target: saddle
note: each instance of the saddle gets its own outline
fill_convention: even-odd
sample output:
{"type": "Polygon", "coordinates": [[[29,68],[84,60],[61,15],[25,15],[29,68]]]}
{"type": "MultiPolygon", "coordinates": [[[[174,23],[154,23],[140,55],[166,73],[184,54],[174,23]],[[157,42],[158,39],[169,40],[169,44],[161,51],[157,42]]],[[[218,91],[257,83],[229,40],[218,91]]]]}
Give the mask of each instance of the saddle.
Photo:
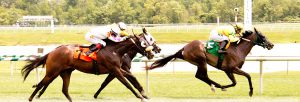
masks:
{"type": "Polygon", "coordinates": [[[97,59],[97,53],[99,50],[93,52],[88,56],[84,53],[88,51],[89,51],[89,46],[79,46],[78,48],[77,46],[74,52],[74,57],[75,59],[79,59],[85,61],[90,62],[94,60],[96,61],[97,59]]]}

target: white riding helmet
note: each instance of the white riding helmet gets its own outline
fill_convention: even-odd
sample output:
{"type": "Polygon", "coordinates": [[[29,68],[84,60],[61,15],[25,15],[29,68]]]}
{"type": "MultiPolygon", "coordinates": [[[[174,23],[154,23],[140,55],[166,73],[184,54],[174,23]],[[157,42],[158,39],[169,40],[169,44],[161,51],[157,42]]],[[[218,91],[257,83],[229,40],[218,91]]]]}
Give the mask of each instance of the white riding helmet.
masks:
{"type": "Polygon", "coordinates": [[[118,27],[121,29],[119,30],[123,30],[122,31],[127,29],[127,25],[123,22],[119,22],[118,25],[118,27]]]}
{"type": "Polygon", "coordinates": [[[118,36],[120,35],[121,30],[117,27],[112,27],[111,30],[113,35],[118,36]]]}

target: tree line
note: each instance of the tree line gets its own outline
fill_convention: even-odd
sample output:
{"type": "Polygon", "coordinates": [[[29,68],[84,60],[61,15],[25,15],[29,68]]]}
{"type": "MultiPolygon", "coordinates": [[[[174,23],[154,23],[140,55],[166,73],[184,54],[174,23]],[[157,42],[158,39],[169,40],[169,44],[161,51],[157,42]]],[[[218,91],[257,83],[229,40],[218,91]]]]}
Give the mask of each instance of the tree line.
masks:
{"type": "MultiPolygon", "coordinates": [[[[177,23],[215,23],[217,18],[220,17],[220,22],[233,22],[236,14],[234,10],[235,8],[239,9],[238,14],[238,21],[242,21],[244,12],[243,8],[244,4],[243,0],[0,0],[0,25],[6,25],[15,24],[22,16],[31,15],[53,15],[58,20],[57,24],[107,24],[121,21],[132,24],[154,24],[177,23]]],[[[253,0],[253,22],[300,22],[300,0],[253,0]]]]}

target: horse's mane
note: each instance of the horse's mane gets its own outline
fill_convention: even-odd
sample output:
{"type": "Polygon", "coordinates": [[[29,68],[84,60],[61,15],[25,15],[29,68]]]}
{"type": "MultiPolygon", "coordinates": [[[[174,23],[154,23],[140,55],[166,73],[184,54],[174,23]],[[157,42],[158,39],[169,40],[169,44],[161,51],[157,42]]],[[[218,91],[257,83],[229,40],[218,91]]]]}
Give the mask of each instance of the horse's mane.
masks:
{"type": "Polygon", "coordinates": [[[244,32],[242,38],[245,38],[249,36],[254,33],[255,32],[253,32],[249,30],[248,30],[244,32]]]}
{"type": "Polygon", "coordinates": [[[132,37],[128,38],[125,40],[121,42],[114,42],[108,39],[104,39],[102,40],[106,42],[106,47],[104,48],[113,47],[115,48],[115,46],[123,46],[129,44],[127,43],[131,43],[130,38],[136,39],[135,38],[134,36],[130,36],[132,37]]]}
{"type": "MultiPolygon", "coordinates": [[[[239,39],[242,40],[242,38],[246,38],[254,33],[255,32],[253,32],[249,30],[248,30],[243,33],[241,38],[239,39]]],[[[235,42],[231,42],[231,45],[237,46],[239,43],[238,44],[239,41],[235,42]]]]}
{"type": "MultiPolygon", "coordinates": [[[[119,45],[119,43],[125,42],[131,38],[134,38],[132,39],[136,38],[134,36],[130,36],[130,38],[128,38],[124,41],[120,42],[114,42],[108,39],[103,39],[104,42],[106,42],[106,46],[117,45],[119,45]]],[[[137,36],[139,37],[144,33],[140,34],[137,36]]]]}
{"type": "Polygon", "coordinates": [[[106,42],[106,45],[116,44],[116,42],[114,42],[108,39],[103,39],[104,42],[106,42]]]}

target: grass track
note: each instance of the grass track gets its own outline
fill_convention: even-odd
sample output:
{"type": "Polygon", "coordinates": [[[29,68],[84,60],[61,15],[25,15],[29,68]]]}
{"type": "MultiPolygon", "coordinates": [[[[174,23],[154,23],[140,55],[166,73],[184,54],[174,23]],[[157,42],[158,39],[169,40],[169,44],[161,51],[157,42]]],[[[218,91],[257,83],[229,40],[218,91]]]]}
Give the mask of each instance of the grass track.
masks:
{"type": "MultiPolygon", "coordinates": [[[[152,99],[149,100],[152,102],[197,102],[201,101],[205,102],[209,101],[213,102],[217,101],[252,102],[263,101],[267,102],[274,101],[280,102],[284,101],[289,102],[296,102],[300,100],[300,87],[300,72],[289,72],[288,76],[285,72],[268,73],[264,73],[264,91],[263,95],[259,95],[259,74],[255,73],[251,73],[254,89],[254,94],[251,99],[248,95],[249,89],[247,79],[244,77],[236,75],[237,80],[237,84],[235,87],[231,88],[224,92],[219,89],[214,93],[210,91],[210,87],[203,82],[194,77],[194,72],[180,72],[170,73],[164,72],[162,73],[150,71],[150,91],[149,95],[152,99]]],[[[72,75],[69,90],[70,95],[75,102],[82,101],[90,101],[94,102],[96,101],[113,102],[124,101],[135,102],[140,101],[125,87],[119,81],[115,80],[103,90],[98,99],[93,99],[93,95],[103,81],[106,75],[102,75],[98,76],[75,71],[72,75]]],[[[17,68],[13,76],[10,78],[9,62],[0,62],[1,67],[0,70],[0,101],[26,101],[33,91],[32,85],[36,83],[35,71],[32,72],[23,84],[22,79],[19,69],[24,65],[24,62],[17,62],[17,68]]],[[[34,99],[34,101],[44,102],[63,101],[68,101],[61,92],[62,82],[61,78],[58,78],[51,83],[46,91],[40,99],[34,99]]],[[[218,72],[209,72],[210,78],[222,84],[230,84],[229,80],[223,72],[216,71],[218,72]]],[[[145,73],[138,72],[134,74],[145,89],[145,73]]],[[[44,76],[45,72],[42,72],[42,77],[44,76]]]]}

